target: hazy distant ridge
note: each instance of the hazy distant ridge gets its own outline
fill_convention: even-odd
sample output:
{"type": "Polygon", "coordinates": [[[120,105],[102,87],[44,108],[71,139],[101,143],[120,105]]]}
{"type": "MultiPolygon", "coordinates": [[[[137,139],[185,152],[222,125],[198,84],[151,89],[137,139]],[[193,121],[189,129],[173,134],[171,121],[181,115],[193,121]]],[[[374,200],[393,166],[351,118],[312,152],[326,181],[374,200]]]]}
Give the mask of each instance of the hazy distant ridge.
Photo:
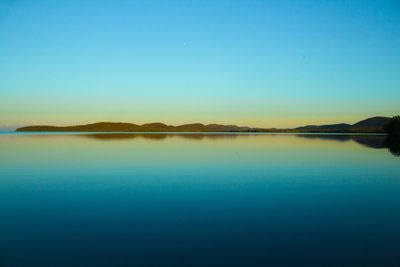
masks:
{"type": "Polygon", "coordinates": [[[235,125],[227,125],[211,124],[205,125],[200,123],[186,124],[177,126],[169,125],[162,123],[149,123],[141,125],[130,123],[101,122],[100,122],[91,124],[83,125],[59,127],[57,126],[29,126],[16,129],[20,132],[33,131],[48,131],[52,132],[56,131],[65,132],[255,132],[264,130],[264,129],[244,127],[240,127],[235,125]]]}
{"type": "Polygon", "coordinates": [[[357,133],[361,132],[370,133],[383,133],[383,126],[389,122],[390,118],[386,117],[373,117],[358,122],[352,125],[344,123],[325,125],[311,125],[299,127],[292,129],[258,128],[245,127],[233,125],[210,124],[206,125],[199,123],[186,124],[177,126],[169,125],[162,123],[149,123],[141,125],[131,123],[111,122],[100,122],[86,125],[68,126],[28,126],[19,128],[15,131],[22,132],[106,132],[297,132],[336,133],[357,133]]]}

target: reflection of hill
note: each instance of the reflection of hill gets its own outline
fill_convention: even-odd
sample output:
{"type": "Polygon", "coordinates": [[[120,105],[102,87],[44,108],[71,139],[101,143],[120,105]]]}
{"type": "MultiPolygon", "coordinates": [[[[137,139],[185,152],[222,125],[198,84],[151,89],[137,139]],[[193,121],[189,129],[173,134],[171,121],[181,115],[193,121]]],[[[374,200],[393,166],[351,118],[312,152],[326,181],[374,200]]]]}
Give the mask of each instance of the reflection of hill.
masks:
{"type": "Polygon", "coordinates": [[[398,136],[388,136],[385,141],[385,146],[388,147],[389,151],[395,156],[400,156],[400,137],[398,136]]]}
{"type": "MultiPolygon", "coordinates": [[[[139,139],[156,140],[154,141],[164,140],[170,138],[181,138],[195,140],[205,140],[203,139],[211,140],[232,139],[240,137],[245,138],[251,136],[261,136],[262,134],[218,134],[212,134],[190,133],[185,134],[181,133],[165,133],[160,134],[156,133],[92,133],[90,134],[73,134],[67,135],[74,137],[96,139],[94,140],[105,141],[139,139]]],[[[312,140],[322,140],[338,142],[348,142],[353,141],[360,145],[370,148],[377,149],[387,148],[394,156],[400,156],[400,137],[381,135],[360,135],[338,134],[293,134],[298,138],[304,138],[312,140]]],[[[66,135],[60,134],[51,135],[47,134],[39,135],[33,134],[35,135],[26,135],[26,136],[38,138],[61,137],[66,135]]]]}
{"type": "Polygon", "coordinates": [[[301,138],[316,139],[325,140],[329,140],[343,142],[352,140],[364,146],[372,148],[385,148],[385,144],[384,143],[386,136],[382,135],[343,135],[345,134],[339,135],[334,135],[328,134],[330,135],[320,134],[298,134],[297,137],[301,138]]]}
{"type": "Polygon", "coordinates": [[[366,147],[377,149],[387,148],[392,154],[396,156],[400,156],[400,137],[391,136],[383,135],[328,135],[320,134],[322,135],[314,134],[298,134],[297,137],[302,138],[316,139],[325,140],[329,140],[341,142],[347,141],[351,140],[357,143],[366,147]]]}
{"type": "MultiPolygon", "coordinates": [[[[216,139],[237,138],[239,135],[237,134],[142,134],[110,133],[112,134],[106,133],[98,133],[94,134],[85,134],[73,135],[75,136],[89,138],[99,140],[118,140],[135,139],[139,139],[141,138],[146,139],[157,140],[161,140],[169,138],[174,137],[189,139],[195,140],[210,139],[216,139]]],[[[241,135],[242,136],[248,136],[246,135],[241,135]]]]}
{"type": "Polygon", "coordinates": [[[386,148],[385,143],[386,136],[380,135],[361,135],[359,136],[352,136],[352,139],[356,142],[367,147],[379,149],[382,148],[386,148]]]}
{"type": "Polygon", "coordinates": [[[161,140],[165,139],[169,136],[166,134],[134,134],[116,133],[108,134],[110,133],[106,133],[104,134],[101,133],[97,134],[82,134],[76,135],[74,136],[82,137],[99,140],[106,140],[104,141],[111,140],[120,140],[133,139],[137,139],[144,138],[142,139],[161,140]]]}
{"type": "MultiPolygon", "coordinates": [[[[353,141],[363,146],[376,149],[388,148],[393,155],[400,155],[400,138],[382,135],[354,135],[338,134],[334,135],[330,134],[296,134],[296,138],[304,138],[317,140],[323,140],[341,142],[353,141]]],[[[139,139],[141,138],[149,140],[162,140],[173,137],[195,140],[211,139],[214,140],[231,138],[244,137],[250,136],[252,134],[196,134],[198,133],[190,134],[158,134],[148,133],[144,134],[138,133],[133,134],[127,133],[97,133],[93,134],[79,134],[74,136],[106,141],[111,140],[139,139]]]]}
{"type": "Polygon", "coordinates": [[[351,135],[338,134],[334,135],[336,134],[296,134],[296,137],[301,138],[313,139],[326,140],[338,141],[343,142],[352,140],[351,135]]]}

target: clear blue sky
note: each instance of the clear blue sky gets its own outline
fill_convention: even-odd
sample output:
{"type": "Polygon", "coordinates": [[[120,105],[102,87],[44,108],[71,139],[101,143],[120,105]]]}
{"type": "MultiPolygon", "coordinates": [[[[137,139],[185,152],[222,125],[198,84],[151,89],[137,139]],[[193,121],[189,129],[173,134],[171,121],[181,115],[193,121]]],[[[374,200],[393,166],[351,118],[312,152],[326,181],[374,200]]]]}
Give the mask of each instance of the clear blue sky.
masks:
{"type": "Polygon", "coordinates": [[[352,122],[369,116],[380,115],[391,116],[400,113],[400,1],[392,1],[177,1],[67,0],[0,0],[0,127],[12,127],[27,124],[70,124],[100,121],[126,121],[138,123],[156,121],[177,124],[191,122],[212,122],[267,127],[288,127],[312,123],[352,122]]]}

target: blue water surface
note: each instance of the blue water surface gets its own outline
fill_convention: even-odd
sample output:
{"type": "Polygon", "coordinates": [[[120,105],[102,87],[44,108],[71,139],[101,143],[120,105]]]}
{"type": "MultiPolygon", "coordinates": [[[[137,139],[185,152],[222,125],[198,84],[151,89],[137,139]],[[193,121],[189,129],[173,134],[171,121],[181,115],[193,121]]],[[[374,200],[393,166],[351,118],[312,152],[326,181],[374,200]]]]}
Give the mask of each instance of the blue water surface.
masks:
{"type": "Polygon", "coordinates": [[[151,266],[342,266],[400,266],[400,158],[396,156],[396,149],[387,145],[386,136],[241,134],[107,134],[103,133],[65,134],[30,134],[0,134],[0,267],[8,267],[151,266]]]}

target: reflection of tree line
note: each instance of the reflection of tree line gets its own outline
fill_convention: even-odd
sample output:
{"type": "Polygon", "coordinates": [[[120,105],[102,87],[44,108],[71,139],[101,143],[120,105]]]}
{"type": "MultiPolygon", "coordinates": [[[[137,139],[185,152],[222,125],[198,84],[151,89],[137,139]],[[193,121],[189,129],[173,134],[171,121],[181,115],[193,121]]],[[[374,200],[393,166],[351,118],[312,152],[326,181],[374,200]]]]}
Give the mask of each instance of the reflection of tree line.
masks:
{"type": "Polygon", "coordinates": [[[250,135],[236,134],[180,134],[158,134],[150,133],[146,134],[140,133],[110,133],[112,134],[104,133],[106,134],[100,133],[96,133],[94,134],[80,134],[75,136],[80,136],[100,140],[110,140],[133,139],[139,139],[158,140],[162,140],[174,137],[196,140],[209,139],[217,139],[236,138],[239,136],[248,136],[250,135]]]}
{"type": "Polygon", "coordinates": [[[336,141],[341,142],[350,141],[354,141],[364,146],[371,148],[378,149],[387,148],[392,154],[396,156],[400,156],[400,136],[384,135],[329,135],[307,134],[296,135],[296,136],[302,138],[319,139],[336,141]]]}
{"type": "MultiPolygon", "coordinates": [[[[338,135],[308,134],[297,134],[296,137],[302,138],[317,139],[337,141],[339,142],[354,141],[364,146],[377,149],[386,148],[395,156],[400,156],[400,137],[396,136],[376,135],[338,135]]],[[[174,137],[196,140],[211,139],[211,140],[224,139],[230,139],[240,137],[247,137],[252,134],[129,134],[122,133],[120,134],[90,134],[76,135],[79,136],[100,140],[112,140],[135,139],[141,138],[151,140],[162,140],[174,137]]]]}
{"type": "MultiPolygon", "coordinates": [[[[376,135],[336,135],[328,134],[330,135],[318,134],[297,134],[296,137],[301,138],[317,139],[337,141],[339,142],[354,141],[364,146],[377,149],[386,148],[395,156],[400,156],[400,137],[396,136],[376,135]]],[[[101,140],[140,139],[140,138],[154,140],[163,140],[169,138],[175,137],[196,140],[210,139],[212,140],[242,137],[247,137],[252,135],[250,134],[129,134],[122,133],[120,134],[89,134],[77,135],[79,136],[101,140]]]]}
{"type": "Polygon", "coordinates": [[[396,156],[400,156],[400,137],[398,136],[388,136],[385,141],[385,146],[389,149],[392,154],[396,156]]]}
{"type": "MultiPolygon", "coordinates": [[[[159,134],[149,133],[94,133],[92,134],[74,134],[69,136],[88,138],[107,141],[133,139],[144,139],[158,141],[174,137],[195,140],[209,140],[232,139],[240,137],[243,138],[254,136],[265,135],[263,134],[235,134],[231,133],[227,134],[222,133],[220,134],[200,134],[194,133],[184,134],[180,133],[176,134],[172,133],[161,133],[159,134]]],[[[296,137],[301,138],[313,139],[330,140],[340,142],[353,141],[366,147],[377,149],[387,148],[394,156],[400,156],[400,136],[390,135],[359,135],[337,134],[295,134],[296,137]]],[[[28,135],[26,136],[43,137],[47,137],[66,136],[64,135],[49,135],[28,135]]]]}

